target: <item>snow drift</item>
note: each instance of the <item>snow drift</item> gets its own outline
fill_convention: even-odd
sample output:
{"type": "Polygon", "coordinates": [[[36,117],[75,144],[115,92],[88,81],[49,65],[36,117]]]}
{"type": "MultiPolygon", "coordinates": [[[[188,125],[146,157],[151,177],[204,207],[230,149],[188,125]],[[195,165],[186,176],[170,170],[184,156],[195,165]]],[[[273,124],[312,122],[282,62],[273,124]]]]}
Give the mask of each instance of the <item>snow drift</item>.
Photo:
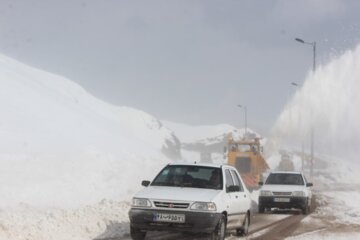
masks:
{"type": "Polygon", "coordinates": [[[81,204],[94,203],[104,198],[121,200],[129,198],[133,192],[140,188],[140,180],[145,177],[152,176],[157,169],[170,160],[163,153],[168,155],[173,154],[175,158],[179,155],[180,144],[174,134],[155,118],[141,111],[126,107],[117,107],[101,101],[90,95],[81,87],[65,78],[32,68],[0,54],[0,183],[0,209],[23,203],[41,207],[74,207],[81,204]]]}

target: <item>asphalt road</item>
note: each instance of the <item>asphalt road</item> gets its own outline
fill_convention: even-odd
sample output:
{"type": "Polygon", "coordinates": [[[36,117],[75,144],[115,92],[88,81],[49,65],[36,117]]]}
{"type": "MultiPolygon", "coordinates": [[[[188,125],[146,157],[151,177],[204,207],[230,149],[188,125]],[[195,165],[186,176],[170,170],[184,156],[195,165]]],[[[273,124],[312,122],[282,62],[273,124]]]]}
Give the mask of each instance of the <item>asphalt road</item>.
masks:
{"type": "MultiPolygon", "coordinates": [[[[249,231],[249,235],[245,239],[253,239],[260,240],[264,239],[269,240],[278,240],[283,239],[291,234],[296,228],[301,221],[305,216],[296,211],[278,211],[276,212],[272,212],[265,214],[259,214],[253,215],[249,231]]],[[[181,239],[196,240],[203,240],[207,239],[207,235],[194,235],[178,233],[164,232],[148,232],[145,240],[177,240],[181,239]]],[[[243,239],[245,238],[235,236],[235,232],[227,232],[226,240],[243,239]]],[[[117,238],[109,238],[95,239],[98,240],[131,240],[131,236],[125,236],[117,238]]]]}

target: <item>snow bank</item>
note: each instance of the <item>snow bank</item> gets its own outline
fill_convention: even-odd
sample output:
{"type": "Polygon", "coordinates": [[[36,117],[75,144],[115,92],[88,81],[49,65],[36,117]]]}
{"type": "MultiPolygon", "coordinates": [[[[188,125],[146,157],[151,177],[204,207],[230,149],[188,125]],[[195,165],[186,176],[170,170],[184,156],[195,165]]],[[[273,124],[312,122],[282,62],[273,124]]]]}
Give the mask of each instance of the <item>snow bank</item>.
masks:
{"type": "Polygon", "coordinates": [[[333,222],[344,224],[355,224],[360,225],[360,208],[359,204],[360,200],[360,193],[356,190],[343,189],[341,190],[336,190],[322,191],[320,201],[326,202],[326,205],[320,207],[316,214],[319,216],[325,216],[329,219],[333,219],[333,222]]]}
{"type": "Polygon", "coordinates": [[[26,240],[32,239],[41,240],[67,240],[71,239],[84,240],[99,238],[107,238],[123,236],[128,231],[129,225],[127,220],[127,213],[129,209],[129,203],[125,202],[119,202],[107,200],[103,200],[98,203],[93,205],[85,206],[75,210],[54,209],[42,210],[36,209],[24,204],[18,207],[17,210],[4,212],[0,213],[0,240],[11,240],[9,239],[26,240]]]}
{"type": "Polygon", "coordinates": [[[142,111],[126,107],[117,107],[101,101],[90,95],[78,85],[65,78],[32,68],[0,54],[0,182],[0,209],[8,209],[22,203],[41,208],[56,207],[73,208],[87,204],[94,204],[104,198],[120,200],[128,200],[135,191],[140,188],[140,181],[144,178],[151,178],[169,159],[162,154],[162,149],[170,144],[176,145],[176,138],[172,131],[164,127],[160,121],[142,111]]]}
{"type": "Polygon", "coordinates": [[[360,233],[358,232],[324,232],[321,230],[317,231],[316,231],[299,235],[300,236],[297,236],[286,238],[286,240],[341,240],[356,239],[360,239],[360,233]]]}

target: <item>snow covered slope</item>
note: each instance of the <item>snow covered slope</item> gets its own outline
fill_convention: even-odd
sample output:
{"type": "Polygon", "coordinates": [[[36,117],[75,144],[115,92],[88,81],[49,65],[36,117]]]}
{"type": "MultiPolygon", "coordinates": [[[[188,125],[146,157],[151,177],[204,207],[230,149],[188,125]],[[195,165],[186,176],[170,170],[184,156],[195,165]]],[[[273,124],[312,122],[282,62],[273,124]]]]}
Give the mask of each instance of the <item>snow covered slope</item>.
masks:
{"type": "Polygon", "coordinates": [[[140,180],[145,177],[150,176],[165,163],[170,160],[162,153],[179,157],[179,143],[173,132],[163,126],[158,120],[146,113],[138,110],[126,107],[117,107],[101,101],[90,95],[80,86],[65,78],[32,68],[0,54],[0,183],[0,208],[18,205],[20,202],[42,207],[53,206],[75,206],[99,201],[103,198],[118,199],[128,199],[132,192],[140,187],[140,180]],[[127,181],[131,176],[132,182],[127,181]]]}

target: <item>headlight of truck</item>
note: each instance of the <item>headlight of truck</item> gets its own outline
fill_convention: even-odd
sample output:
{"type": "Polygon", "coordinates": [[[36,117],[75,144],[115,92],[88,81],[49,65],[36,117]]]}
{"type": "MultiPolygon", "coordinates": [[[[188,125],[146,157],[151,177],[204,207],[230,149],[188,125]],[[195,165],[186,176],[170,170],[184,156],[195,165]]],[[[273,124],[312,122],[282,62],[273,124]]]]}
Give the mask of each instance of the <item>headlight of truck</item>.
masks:
{"type": "Polygon", "coordinates": [[[212,202],[196,202],[192,204],[190,208],[191,210],[208,211],[216,211],[216,204],[212,202]]]}
{"type": "Polygon", "coordinates": [[[260,196],[272,196],[273,195],[271,191],[263,190],[260,191],[260,196]]]}
{"type": "Polygon", "coordinates": [[[294,196],[299,197],[304,197],[305,195],[306,194],[302,191],[295,191],[291,194],[294,196]]]}
{"type": "Polygon", "coordinates": [[[148,207],[148,208],[152,206],[150,201],[148,199],[140,198],[133,198],[132,201],[132,206],[135,207],[148,207]]]}

